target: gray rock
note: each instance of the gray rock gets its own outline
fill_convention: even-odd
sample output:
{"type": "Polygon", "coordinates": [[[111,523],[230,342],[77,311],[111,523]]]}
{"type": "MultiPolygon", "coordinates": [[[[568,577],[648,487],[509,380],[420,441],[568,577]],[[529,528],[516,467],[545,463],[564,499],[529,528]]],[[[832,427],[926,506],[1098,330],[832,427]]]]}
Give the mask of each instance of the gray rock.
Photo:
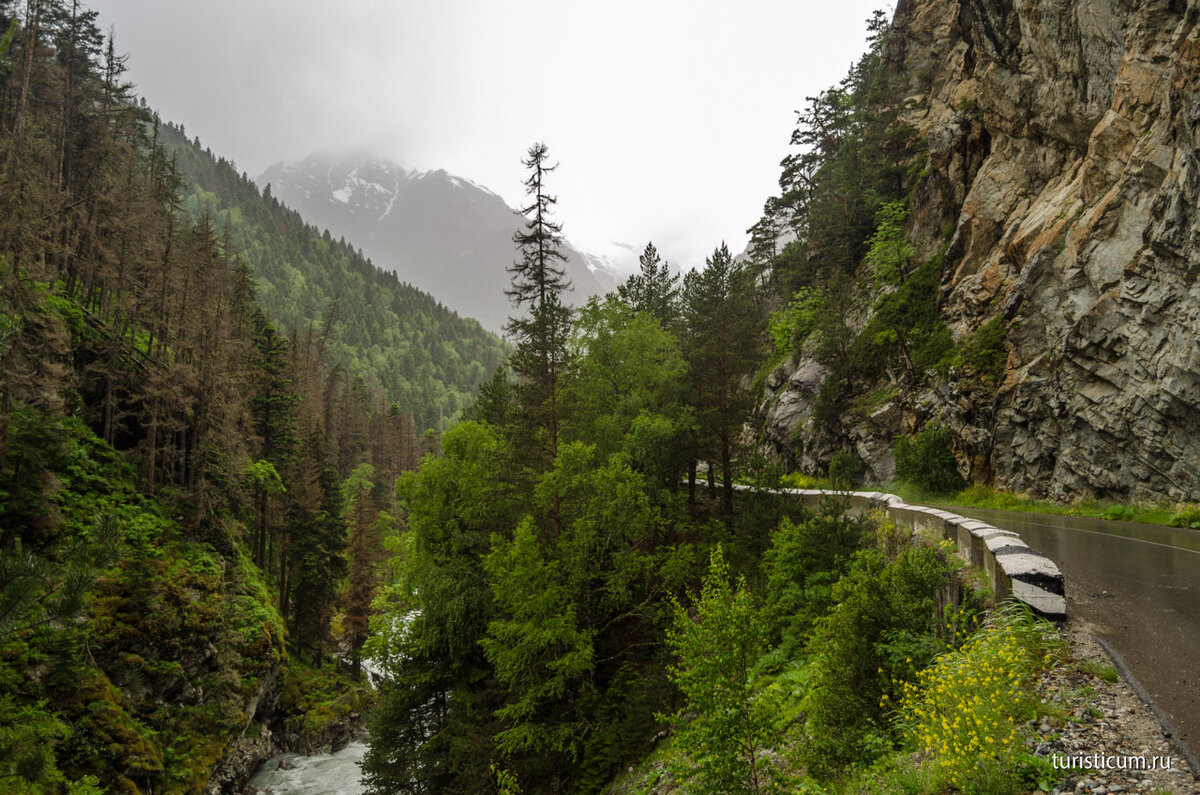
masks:
{"type": "MultiPolygon", "coordinates": [[[[913,81],[914,109],[908,120],[928,142],[927,177],[913,192],[911,241],[922,259],[945,250],[941,306],[944,320],[960,338],[995,316],[1005,321],[1007,362],[1000,383],[984,387],[968,373],[956,372],[937,390],[904,395],[863,422],[846,413],[838,430],[811,423],[812,400],[827,373],[812,359],[791,364],[768,389],[780,398],[762,418],[772,447],[817,472],[834,451],[852,446],[879,480],[892,470],[890,440],[936,416],[952,430],[959,471],[970,480],[1057,499],[1188,500],[1200,492],[1200,211],[1200,106],[1189,40],[1195,35],[1195,3],[1116,3],[1109,0],[946,3],[916,0],[898,5],[893,53],[913,81]],[[948,250],[943,243],[947,224],[954,228],[948,250]]],[[[872,298],[864,294],[856,311],[867,312],[872,298]]]]}

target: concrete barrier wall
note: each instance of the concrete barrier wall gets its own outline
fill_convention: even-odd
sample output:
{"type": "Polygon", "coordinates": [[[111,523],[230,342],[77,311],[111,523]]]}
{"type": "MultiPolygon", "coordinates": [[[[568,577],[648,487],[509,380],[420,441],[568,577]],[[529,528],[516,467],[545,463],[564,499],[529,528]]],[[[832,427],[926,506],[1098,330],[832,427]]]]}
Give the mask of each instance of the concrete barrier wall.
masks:
{"type": "MultiPolygon", "coordinates": [[[[924,506],[907,504],[899,496],[877,492],[839,492],[803,489],[782,489],[781,493],[797,497],[810,507],[817,507],[825,498],[832,497],[848,500],[850,513],[861,515],[877,510],[887,514],[897,525],[915,530],[930,529],[955,543],[959,556],[969,564],[985,571],[998,599],[1013,597],[1026,604],[1038,614],[1050,620],[1061,621],[1067,617],[1063,576],[1055,563],[1026,544],[1017,533],[1000,529],[983,522],[945,511],[924,506]]],[[[734,486],[739,490],[754,490],[748,486],[734,486]]]]}

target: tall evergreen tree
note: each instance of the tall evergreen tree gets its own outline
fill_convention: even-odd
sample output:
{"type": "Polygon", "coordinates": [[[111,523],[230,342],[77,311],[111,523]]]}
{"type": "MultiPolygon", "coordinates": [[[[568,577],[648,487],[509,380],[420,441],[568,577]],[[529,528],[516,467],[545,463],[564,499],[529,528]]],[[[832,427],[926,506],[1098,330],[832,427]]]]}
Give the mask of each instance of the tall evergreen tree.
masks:
{"type": "Polygon", "coordinates": [[[727,512],[732,512],[733,464],[737,435],[749,412],[752,397],[744,382],[759,359],[760,338],[756,326],[757,313],[750,282],[744,270],[734,263],[727,247],[723,242],[707,260],[705,270],[689,272],[685,278],[683,305],[685,330],[685,350],[691,373],[690,398],[696,411],[701,439],[705,440],[701,448],[711,462],[719,462],[724,488],[724,505],[727,512]]]}
{"type": "Polygon", "coordinates": [[[281,584],[281,605],[296,647],[306,653],[317,655],[325,651],[338,584],[347,567],[343,553],[347,543],[341,483],[324,439],[315,428],[307,438],[293,478],[294,486],[290,492],[288,552],[284,572],[286,579],[281,584]]]}
{"type": "Polygon", "coordinates": [[[524,184],[531,203],[520,210],[527,219],[523,229],[514,234],[513,239],[522,257],[508,269],[512,277],[512,288],[506,292],[517,309],[528,304],[528,316],[511,318],[505,329],[517,345],[510,362],[518,378],[517,402],[522,414],[525,443],[534,454],[536,468],[544,470],[557,457],[562,420],[561,380],[567,363],[568,341],[572,312],[562,300],[562,293],[571,286],[565,276],[562,226],[550,217],[556,198],[545,191],[544,177],[558,166],[548,165],[546,144],[538,143],[531,146],[523,163],[530,172],[524,184]]]}
{"type": "Polygon", "coordinates": [[[349,645],[351,654],[351,673],[357,680],[360,676],[362,647],[368,637],[372,603],[380,578],[380,564],[383,558],[382,533],[391,518],[373,504],[371,494],[375,487],[371,481],[376,471],[370,464],[360,464],[344,483],[345,519],[349,529],[349,541],[347,550],[348,566],[347,578],[343,588],[342,638],[349,645]]]}
{"type": "Polygon", "coordinates": [[[618,287],[618,295],[637,313],[648,313],[657,319],[664,329],[671,329],[678,317],[679,275],[671,273],[668,264],[662,260],[652,242],[648,242],[639,259],[639,273],[632,274],[624,284],[618,287]]]}

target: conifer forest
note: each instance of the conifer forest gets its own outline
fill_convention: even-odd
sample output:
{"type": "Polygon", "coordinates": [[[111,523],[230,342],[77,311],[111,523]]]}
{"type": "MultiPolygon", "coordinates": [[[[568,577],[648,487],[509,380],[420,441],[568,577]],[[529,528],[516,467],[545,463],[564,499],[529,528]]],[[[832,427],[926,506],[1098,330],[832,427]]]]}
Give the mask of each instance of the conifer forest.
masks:
{"type": "MultiPolygon", "coordinates": [[[[1034,48],[1021,4],[918,0],[867,21],[867,46],[840,82],[802,103],[777,184],[741,253],[717,238],[694,269],[641,240],[637,267],[606,294],[572,294],[554,141],[513,152],[525,175],[506,259],[508,323],[500,337],[363,255],[360,242],[314,225],[142,98],[99,14],[74,0],[0,0],[0,791],[18,793],[219,793],[313,791],[388,793],[1065,793],[1060,754],[1126,672],[1087,656],[1070,630],[947,537],[852,505],[850,491],[896,491],[908,501],[1156,522],[1182,535],[1200,527],[1199,370],[1176,346],[1196,343],[1195,260],[1185,234],[1195,200],[1162,187],[1124,272],[1092,306],[1047,296],[1090,268],[1089,252],[1126,228],[1110,211],[1099,134],[1049,145],[1068,123],[1018,125],[991,80],[1034,48]],[[253,788],[254,770],[278,754],[329,755],[351,742],[366,745],[356,773],[299,790],[253,788]],[[1171,320],[1115,320],[1108,313],[1136,283],[1171,320]],[[992,174],[1003,154],[1046,172],[1028,184],[992,174]],[[1132,402],[1132,372],[1166,397],[1132,402]],[[921,50],[964,43],[957,61],[921,50]]],[[[1194,4],[1160,2],[1158,12],[1121,7],[1125,53],[1149,51],[1137,31],[1198,28],[1194,4]]],[[[1142,181],[1192,169],[1135,147],[1165,131],[1149,123],[1124,149],[1142,181]]],[[[1194,31],[1183,46],[1168,105],[1195,86],[1194,31]]],[[[1154,791],[1194,791],[1184,762],[1181,778],[1153,778],[1154,791]]]]}

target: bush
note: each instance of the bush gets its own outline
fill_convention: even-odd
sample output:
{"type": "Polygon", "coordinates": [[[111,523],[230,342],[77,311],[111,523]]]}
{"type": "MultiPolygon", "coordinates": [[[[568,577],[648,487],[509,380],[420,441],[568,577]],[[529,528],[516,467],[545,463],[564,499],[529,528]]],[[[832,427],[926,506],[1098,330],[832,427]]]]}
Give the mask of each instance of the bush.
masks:
{"type": "Polygon", "coordinates": [[[1064,644],[1049,624],[1015,604],[993,614],[988,623],[959,649],[942,655],[929,667],[918,674],[916,683],[905,683],[895,722],[901,729],[906,742],[928,757],[927,765],[944,787],[968,793],[1022,790],[1024,739],[1020,729],[1023,722],[1036,718],[1041,707],[1033,688],[1037,675],[1064,653],[1064,644]]]}
{"type": "Polygon", "coordinates": [[[947,429],[931,422],[915,436],[899,436],[894,445],[897,475],[903,480],[932,493],[947,494],[956,492],[963,488],[964,482],[958,472],[955,458],[950,448],[951,432],[947,429]]]}
{"type": "Polygon", "coordinates": [[[1007,361],[1007,350],[1004,343],[1007,335],[1007,327],[1003,317],[996,317],[987,321],[972,335],[963,342],[958,358],[959,363],[980,376],[990,376],[994,381],[998,381],[1002,375],[1007,361]]]}
{"type": "Polygon", "coordinates": [[[849,570],[855,551],[862,547],[866,534],[866,520],[847,516],[840,504],[826,503],[818,514],[796,523],[784,518],[772,537],[772,546],[764,556],[763,567],[767,577],[765,608],[773,641],[779,642],[787,658],[797,657],[815,621],[829,611],[833,603],[834,584],[849,570]]]}
{"type": "Polygon", "coordinates": [[[1191,504],[1182,506],[1170,517],[1169,522],[1170,526],[1194,529],[1200,529],[1200,505],[1196,504],[1191,504]]]}
{"type": "Polygon", "coordinates": [[[856,485],[860,482],[864,469],[863,463],[855,454],[840,450],[833,455],[828,468],[829,480],[833,483],[835,488],[848,489],[856,485]]]}
{"type": "Polygon", "coordinates": [[[892,366],[903,367],[916,380],[923,380],[925,371],[936,367],[953,348],[951,332],[942,319],[938,304],[941,276],[941,257],[935,257],[914,270],[895,290],[883,293],[875,305],[871,317],[855,337],[850,350],[857,376],[868,378],[879,376],[892,366]]]}
{"type": "Polygon", "coordinates": [[[794,295],[792,301],[785,307],[771,314],[768,320],[768,329],[774,343],[776,352],[780,354],[790,353],[794,345],[802,342],[815,328],[817,315],[823,305],[823,295],[810,287],[801,287],[794,295]]]}
{"type": "Polygon", "coordinates": [[[806,739],[800,751],[804,762],[812,774],[826,778],[852,765],[867,764],[892,748],[895,738],[885,716],[885,707],[896,695],[900,683],[912,678],[946,644],[938,635],[938,593],[950,583],[952,570],[942,549],[923,546],[904,546],[891,561],[882,551],[871,549],[859,553],[851,570],[833,588],[834,609],[818,621],[808,647],[812,669],[812,686],[805,698],[804,709],[807,716],[806,739]]]}

